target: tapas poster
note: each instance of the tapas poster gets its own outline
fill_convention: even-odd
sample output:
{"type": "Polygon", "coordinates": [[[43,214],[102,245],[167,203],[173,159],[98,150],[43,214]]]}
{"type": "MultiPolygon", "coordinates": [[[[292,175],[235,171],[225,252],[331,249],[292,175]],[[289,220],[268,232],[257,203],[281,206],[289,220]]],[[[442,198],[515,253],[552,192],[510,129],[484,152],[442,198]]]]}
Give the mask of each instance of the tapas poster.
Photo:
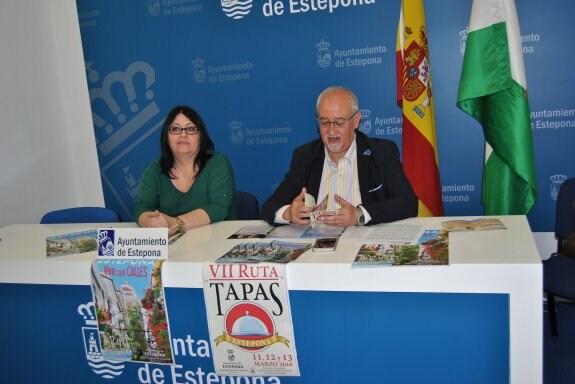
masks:
{"type": "Polygon", "coordinates": [[[208,317],[208,325],[215,369],[218,375],[241,376],[300,376],[295,344],[290,306],[285,275],[285,265],[268,263],[246,264],[239,263],[227,264],[205,263],[204,268],[204,293],[208,317]]]}

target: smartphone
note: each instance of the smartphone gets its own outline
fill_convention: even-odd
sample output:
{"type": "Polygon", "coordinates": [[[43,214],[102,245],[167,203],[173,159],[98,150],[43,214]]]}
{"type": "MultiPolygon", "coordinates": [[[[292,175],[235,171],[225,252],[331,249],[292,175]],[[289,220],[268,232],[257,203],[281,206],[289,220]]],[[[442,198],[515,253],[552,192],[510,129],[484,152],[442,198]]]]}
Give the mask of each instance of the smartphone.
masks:
{"type": "Polygon", "coordinates": [[[317,238],[312,248],[313,251],[334,251],[336,248],[338,241],[338,237],[330,237],[326,238],[317,238]]]}

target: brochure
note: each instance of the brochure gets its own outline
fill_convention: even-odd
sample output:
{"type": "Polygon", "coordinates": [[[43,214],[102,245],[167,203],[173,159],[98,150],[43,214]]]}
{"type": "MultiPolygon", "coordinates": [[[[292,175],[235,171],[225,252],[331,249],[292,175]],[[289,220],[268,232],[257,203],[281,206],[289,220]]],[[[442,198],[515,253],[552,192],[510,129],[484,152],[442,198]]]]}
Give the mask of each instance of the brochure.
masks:
{"type": "Polygon", "coordinates": [[[463,231],[476,230],[478,231],[485,230],[506,229],[506,227],[499,219],[493,218],[482,218],[484,219],[466,220],[454,220],[446,221],[442,223],[443,226],[446,231],[463,231]]]}
{"type": "Polygon", "coordinates": [[[291,224],[287,225],[277,226],[268,236],[268,238],[300,238],[301,236],[309,226],[305,225],[300,225],[291,224]]]}
{"type": "Polygon", "coordinates": [[[316,222],[316,223],[312,225],[307,227],[300,235],[301,238],[317,238],[334,237],[338,237],[344,232],[345,228],[339,227],[329,226],[320,222],[316,222]]]}
{"type": "Polygon", "coordinates": [[[314,225],[319,217],[327,215],[336,215],[338,210],[332,209],[327,209],[328,205],[328,196],[326,196],[322,202],[318,205],[316,205],[316,201],[314,197],[310,194],[306,193],[304,197],[304,203],[307,207],[311,207],[314,209],[310,213],[310,217],[311,225],[314,225]]]}
{"type": "Polygon", "coordinates": [[[391,243],[409,243],[416,242],[421,236],[423,230],[421,225],[386,223],[370,226],[352,227],[348,227],[342,236],[347,242],[376,243],[386,242],[391,243]]]}
{"type": "Polygon", "coordinates": [[[446,265],[449,263],[448,250],[448,232],[444,230],[424,230],[422,234],[416,242],[406,243],[395,243],[391,242],[362,244],[358,253],[352,265],[352,268],[367,267],[397,266],[402,265],[446,265]]]}
{"type": "Polygon", "coordinates": [[[232,235],[227,238],[230,239],[234,239],[255,238],[265,238],[273,231],[275,227],[271,225],[267,224],[261,225],[248,225],[243,227],[232,235]]]}
{"type": "Polygon", "coordinates": [[[241,228],[236,232],[229,236],[228,239],[270,238],[315,238],[338,237],[344,232],[345,228],[329,226],[319,222],[317,222],[312,225],[305,226],[292,224],[279,226],[275,227],[267,224],[257,225],[248,225],[241,228]]]}
{"type": "Polygon", "coordinates": [[[229,251],[217,260],[216,263],[253,263],[264,262],[287,263],[296,259],[304,252],[311,248],[312,243],[296,243],[275,240],[271,242],[240,243],[236,245],[229,251]]]}
{"type": "Polygon", "coordinates": [[[276,227],[266,236],[270,238],[314,238],[339,237],[345,230],[345,228],[329,226],[319,222],[314,223],[316,224],[305,226],[292,224],[276,227]]]}
{"type": "Polygon", "coordinates": [[[185,233],[186,232],[178,231],[173,234],[169,236],[168,240],[168,244],[170,245],[174,243],[182,237],[185,233]]]}

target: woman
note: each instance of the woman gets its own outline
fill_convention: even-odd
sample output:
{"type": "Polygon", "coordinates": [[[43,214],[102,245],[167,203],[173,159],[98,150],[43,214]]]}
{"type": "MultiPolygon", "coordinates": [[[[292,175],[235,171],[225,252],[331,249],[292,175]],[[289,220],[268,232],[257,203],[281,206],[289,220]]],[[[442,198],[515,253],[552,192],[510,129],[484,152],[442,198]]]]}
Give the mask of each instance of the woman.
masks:
{"type": "Polygon", "coordinates": [[[199,114],[188,106],[177,106],[169,112],[164,122],[161,134],[161,158],[148,166],[141,179],[139,193],[134,212],[134,216],[141,227],[167,227],[170,235],[214,222],[237,218],[234,201],[235,185],[232,167],[228,159],[224,154],[214,151],[214,145],[199,114]]]}

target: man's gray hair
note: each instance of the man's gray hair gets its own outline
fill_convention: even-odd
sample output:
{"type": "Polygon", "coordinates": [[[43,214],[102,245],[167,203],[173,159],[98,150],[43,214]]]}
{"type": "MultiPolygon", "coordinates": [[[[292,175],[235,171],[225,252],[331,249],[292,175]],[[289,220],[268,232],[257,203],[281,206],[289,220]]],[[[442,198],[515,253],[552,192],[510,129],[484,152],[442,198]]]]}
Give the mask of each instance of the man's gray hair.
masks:
{"type": "Polygon", "coordinates": [[[323,90],[319,95],[317,99],[316,106],[316,113],[318,112],[318,108],[320,103],[323,98],[333,93],[338,91],[342,91],[348,94],[349,99],[351,106],[351,112],[352,114],[356,113],[359,109],[359,104],[358,99],[354,92],[347,88],[342,86],[332,86],[323,90]]]}

